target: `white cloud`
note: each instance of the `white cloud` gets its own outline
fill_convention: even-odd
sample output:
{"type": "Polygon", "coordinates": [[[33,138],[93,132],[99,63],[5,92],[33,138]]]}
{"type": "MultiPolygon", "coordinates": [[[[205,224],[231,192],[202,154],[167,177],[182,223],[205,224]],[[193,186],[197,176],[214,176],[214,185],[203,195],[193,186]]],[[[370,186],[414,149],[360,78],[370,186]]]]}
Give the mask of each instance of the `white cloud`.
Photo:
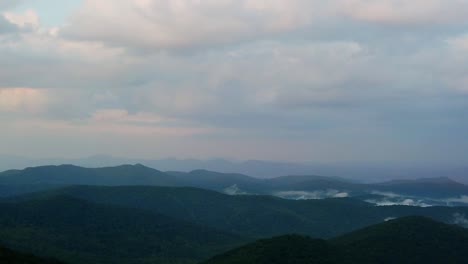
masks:
{"type": "Polygon", "coordinates": [[[357,21],[373,24],[426,27],[436,24],[468,23],[468,2],[463,0],[419,0],[415,1],[395,0],[334,0],[330,1],[302,0],[176,0],[87,0],[81,9],[77,12],[63,32],[65,36],[83,40],[100,41],[113,45],[147,50],[209,47],[221,44],[234,43],[251,39],[267,39],[282,33],[292,32],[303,29],[315,29],[327,32],[346,27],[346,23],[357,21]]]}
{"type": "Polygon", "coordinates": [[[340,191],[331,189],[329,190],[306,191],[279,191],[272,194],[276,196],[286,199],[301,200],[313,200],[331,198],[344,198],[349,197],[349,193],[342,191],[340,191]]]}
{"type": "Polygon", "coordinates": [[[23,29],[31,29],[35,30],[39,29],[40,25],[40,22],[38,14],[33,10],[28,10],[23,13],[19,13],[7,12],[4,13],[4,17],[11,23],[23,29]]]}
{"type": "Polygon", "coordinates": [[[403,196],[400,194],[395,193],[391,192],[374,191],[371,191],[371,194],[379,195],[391,198],[398,198],[403,196]]]}
{"type": "Polygon", "coordinates": [[[158,115],[152,113],[140,112],[133,114],[129,114],[127,110],[121,109],[103,109],[95,112],[92,116],[92,121],[98,123],[123,123],[136,124],[147,125],[158,124],[166,122],[170,122],[171,120],[158,115]]]}
{"type": "Polygon", "coordinates": [[[79,39],[103,41],[111,44],[151,49],[170,48],[189,48],[204,45],[211,45],[236,42],[243,39],[255,38],[296,29],[311,23],[320,12],[323,5],[316,1],[296,0],[292,1],[276,0],[272,1],[256,0],[206,0],[202,1],[190,0],[111,0],[87,0],[82,8],[73,18],[69,26],[64,29],[64,35],[79,39]]]}
{"type": "Polygon", "coordinates": [[[468,51],[468,34],[462,33],[464,34],[458,34],[460,35],[450,37],[445,40],[447,47],[448,54],[452,55],[457,62],[462,62],[467,60],[468,56],[467,57],[468,51]]]}
{"type": "Polygon", "coordinates": [[[341,1],[336,1],[341,5],[341,9],[343,13],[350,16],[351,18],[368,22],[381,24],[409,26],[411,25],[426,26],[433,24],[439,24],[468,22],[467,16],[468,14],[468,1],[462,0],[414,0],[410,1],[402,0],[345,0],[341,1]]]}
{"type": "Polygon", "coordinates": [[[10,22],[10,21],[6,19],[4,15],[0,14],[0,35],[2,34],[16,32],[18,31],[18,27],[10,22]]]}
{"type": "Polygon", "coordinates": [[[15,0],[13,1],[1,1],[0,4],[0,11],[5,10],[7,10],[15,6],[20,4],[23,0],[15,0]]]}
{"type": "Polygon", "coordinates": [[[237,185],[238,184],[234,184],[234,185],[228,187],[223,190],[224,192],[225,193],[229,195],[246,195],[250,194],[246,192],[241,190],[237,185]]]}
{"type": "Polygon", "coordinates": [[[453,198],[442,200],[449,203],[461,203],[468,204],[468,196],[464,195],[461,196],[457,198],[453,198]]]}
{"type": "Polygon", "coordinates": [[[455,213],[453,216],[453,223],[464,227],[468,228],[468,220],[464,214],[459,213],[455,213]]]}
{"type": "Polygon", "coordinates": [[[465,131],[466,101],[467,78],[466,35],[466,1],[445,1],[335,0],[329,1],[307,0],[114,0],[88,0],[63,27],[44,28],[35,12],[7,11],[3,0],[0,8],[7,14],[9,26],[24,27],[17,34],[0,34],[0,87],[48,88],[39,106],[27,106],[35,103],[14,103],[4,99],[1,108],[3,112],[42,112],[45,123],[52,122],[51,126],[69,132],[75,129],[129,134],[200,135],[217,131],[216,144],[236,141],[225,148],[200,143],[201,148],[210,148],[211,153],[219,153],[231,148],[237,157],[253,156],[252,144],[264,140],[256,150],[259,158],[275,158],[277,154],[286,159],[357,159],[356,150],[363,154],[362,159],[425,159],[428,154],[435,160],[466,156],[466,141],[461,132],[465,131]],[[413,138],[416,130],[433,131],[438,133],[418,134],[418,141],[413,138]],[[291,148],[291,153],[270,151],[276,148],[291,148]],[[441,147],[450,149],[450,156],[440,151],[441,147]]]}
{"type": "Polygon", "coordinates": [[[0,88],[0,112],[26,113],[35,114],[39,113],[45,110],[48,102],[47,90],[41,90],[30,88],[0,88]]]}
{"type": "Polygon", "coordinates": [[[371,200],[366,200],[366,202],[374,204],[377,206],[392,206],[401,205],[406,206],[425,207],[430,207],[434,205],[432,205],[423,201],[424,200],[419,200],[408,198],[396,201],[388,199],[377,200],[369,199],[371,200]]]}

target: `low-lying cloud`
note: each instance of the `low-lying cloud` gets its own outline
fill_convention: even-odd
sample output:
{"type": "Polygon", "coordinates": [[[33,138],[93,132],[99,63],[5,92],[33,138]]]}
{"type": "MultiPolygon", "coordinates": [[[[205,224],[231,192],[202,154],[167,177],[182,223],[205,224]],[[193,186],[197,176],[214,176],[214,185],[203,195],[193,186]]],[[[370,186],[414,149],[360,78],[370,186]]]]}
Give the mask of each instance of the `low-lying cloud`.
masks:
{"type": "Polygon", "coordinates": [[[395,200],[384,199],[378,200],[372,199],[366,200],[366,202],[374,204],[377,206],[394,206],[401,205],[406,206],[425,207],[430,207],[434,205],[427,203],[423,200],[418,200],[412,199],[406,198],[408,199],[401,198],[403,199],[395,200]]]}
{"type": "Polygon", "coordinates": [[[286,199],[301,200],[315,200],[319,199],[336,198],[344,198],[349,197],[349,193],[347,192],[330,189],[330,190],[305,191],[282,191],[274,192],[273,195],[279,197],[286,199]]]}
{"type": "Polygon", "coordinates": [[[239,185],[235,184],[233,185],[228,187],[223,190],[224,193],[230,195],[247,195],[250,193],[241,190],[238,186],[239,185]]]}
{"type": "Polygon", "coordinates": [[[459,213],[455,213],[453,216],[453,223],[464,227],[467,228],[468,228],[468,218],[463,214],[459,213]]]}
{"type": "Polygon", "coordinates": [[[468,196],[462,196],[458,197],[441,199],[439,198],[433,198],[412,196],[400,194],[392,192],[372,191],[371,194],[382,196],[382,198],[368,199],[365,201],[374,204],[378,206],[391,206],[395,205],[416,206],[420,207],[441,206],[453,206],[468,205],[468,196]]]}

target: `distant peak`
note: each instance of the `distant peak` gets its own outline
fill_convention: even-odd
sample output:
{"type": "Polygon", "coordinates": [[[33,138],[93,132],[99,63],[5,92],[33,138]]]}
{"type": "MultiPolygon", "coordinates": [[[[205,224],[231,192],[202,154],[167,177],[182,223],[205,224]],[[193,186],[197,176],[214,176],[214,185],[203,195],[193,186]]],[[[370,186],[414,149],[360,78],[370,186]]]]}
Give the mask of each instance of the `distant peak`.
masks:
{"type": "Polygon", "coordinates": [[[429,178],[421,179],[424,181],[441,182],[455,182],[455,181],[448,177],[439,177],[435,178],[429,178]]]}
{"type": "Polygon", "coordinates": [[[393,180],[382,184],[397,184],[416,183],[420,183],[439,184],[461,184],[456,181],[455,181],[448,177],[437,177],[433,178],[421,178],[417,179],[399,180],[393,180]]]}
{"type": "Polygon", "coordinates": [[[197,170],[193,170],[188,173],[194,174],[203,173],[209,173],[213,172],[205,169],[195,169],[197,170]]]}
{"type": "Polygon", "coordinates": [[[29,170],[44,169],[50,169],[57,168],[55,169],[64,168],[83,168],[78,166],[70,164],[62,164],[60,165],[46,165],[33,167],[29,167],[25,168],[25,170],[29,170]]]}
{"type": "Polygon", "coordinates": [[[439,177],[435,178],[426,178],[415,180],[418,182],[424,183],[439,184],[461,184],[456,181],[455,181],[448,177],[439,177]]]}

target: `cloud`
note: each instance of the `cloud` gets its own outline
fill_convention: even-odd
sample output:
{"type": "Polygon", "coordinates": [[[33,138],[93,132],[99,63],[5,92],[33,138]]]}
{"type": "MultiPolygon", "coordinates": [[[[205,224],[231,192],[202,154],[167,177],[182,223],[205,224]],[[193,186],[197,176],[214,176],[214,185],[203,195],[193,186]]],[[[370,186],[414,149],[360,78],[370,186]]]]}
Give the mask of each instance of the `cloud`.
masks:
{"type": "Polygon", "coordinates": [[[423,207],[436,206],[455,206],[458,204],[468,204],[468,196],[463,195],[459,197],[453,198],[444,199],[428,198],[412,196],[404,195],[391,192],[372,191],[371,194],[383,196],[383,198],[379,199],[370,199],[365,201],[380,206],[390,206],[397,205],[416,206],[423,207]]]}
{"type": "Polygon", "coordinates": [[[453,216],[453,223],[464,227],[468,228],[468,220],[464,214],[459,213],[455,213],[453,216]]]}
{"type": "Polygon", "coordinates": [[[425,28],[437,25],[448,25],[468,23],[468,4],[464,1],[421,0],[408,2],[403,0],[334,0],[330,1],[306,0],[217,0],[207,0],[203,1],[185,0],[172,1],[168,0],[87,0],[62,31],[63,36],[79,40],[98,41],[117,46],[140,50],[181,49],[188,49],[236,43],[258,39],[270,39],[284,34],[297,32],[318,37],[329,34],[333,31],[341,31],[357,23],[367,23],[371,25],[411,27],[418,28],[425,28]]]}
{"type": "Polygon", "coordinates": [[[44,111],[47,106],[49,99],[48,95],[46,90],[39,90],[31,88],[0,88],[0,113],[21,113],[36,114],[44,111]]]}
{"type": "Polygon", "coordinates": [[[277,196],[285,199],[302,200],[313,200],[331,198],[345,198],[350,196],[347,192],[335,190],[330,189],[330,190],[307,191],[281,191],[273,193],[274,196],[277,196]]]}
{"type": "Polygon", "coordinates": [[[376,200],[372,199],[366,200],[366,202],[374,204],[377,206],[395,206],[399,205],[406,206],[425,207],[429,207],[434,206],[434,205],[424,202],[424,200],[419,200],[407,198],[406,199],[402,199],[397,201],[388,199],[376,200]]]}
{"type": "Polygon", "coordinates": [[[443,201],[447,202],[448,203],[461,203],[468,204],[468,196],[464,195],[461,196],[457,198],[444,199],[443,201]]]}
{"type": "Polygon", "coordinates": [[[38,14],[33,10],[28,10],[21,14],[10,12],[5,12],[4,15],[5,19],[9,21],[11,24],[15,25],[20,28],[23,29],[37,30],[40,26],[40,23],[38,14]]]}
{"type": "Polygon", "coordinates": [[[214,132],[213,128],[192,122],[158,115],[154,113],[142,112],[130,113],[126,110],[122,109],[100,109],[93,113],[89,118],[81,119],[79,123],[70,123],[66,126],[72,127],[76,126],[91,131],[116,133],[132,135],[139,135],[137,134],[150,135],[152,134],[157,135],[184,136],[188,136],[200,134],[209,134],[214,132]]]}
{"type": "Polygon", "coordinates": [[[119,109],[103,109],[95,112],[92,116],[93,122],[102,123],[123,123],[146,124],[156,124],[168,121],[163,117],[150,113],[139,112],[133,115],[129,114],[127,110],[119,109]]]}
{"type": "Polygon", "coordinates": [[[223,190],[223,192],[229,195],[248,195],[249,193],[243,191],[236,185],[238,184],[234,184],[234,185],[228,187],[223,190]]]}
{"type": "MultiPolygon", "coordinates": [[[[180,147],[179,155],[202,152],[207,156],[223,154],[234,158],[286,159],[295,160],[313,159],[321,161],[368,159],[379,161],[397,160],[404,162],[429,160],[465,164],[468,145],[466,138],[467,69],[466,50],[466,7],[463,1],[390,1],[336,0],[328,1],[290,0],[221,0],[215,1],[89,0],[60,26],[50,29],[40,23],[45,11],[19,12],[2,2],[0,32],[19,30],[18,34],[0,34],[0,87],[21,87],[46,92],[47,106],[40,107],[42,122],[67,132],[77,128],[87,131],[119,131],[120,135],[154,133],[161,135],[199,136],[196,141],[184,138],[186,144],[198,146],[196,151],[180,147]]],[[[9,124],[17,121],[18,110],[3,106],[2,120],[9,124]]],[[[148,152],[164,151],[129,138],[148,152]]],[[[26,2],[21,10],[28,10],[26,2]]]]}
{"type": "Polygon", "coordinates": [[[18,5],[22,2],[24,1],[22,0],[16,0],[14,1],[1,1],[0,4],[0,11],[7,10],[18,5]]]}
{"type": "Polygon", "coordinates": [[[373,1],[365,0],[346,0],[342,1],[338,1],[342,7],[342,12],[354,19],[374,23],[386,25],[411,26],[425,26],[437,24],[445,24],[464,23],[468,22],[467,16],[468,14],[468,3],[465,1],[449,0],[415,0],[411,1],[399,0],[377,0],[373,1]]]}
{"type": "Polygon", "coordinates": [[[398,198],[403,196],[403,195],[391,192],[374,191],[371,191],[371,194],[379,195],[391,198],[398,198]]]}
{"type": "MultiPolygon", "coordinates": [[[[68,27],[64,28],[63,34],[68,37],[85,40],[101,41],[114,45],[147,49],[188,48],[195,46],[231,43],[244,39],[254,38],[272,33],[281,32],[309,22],[310,18],[299,16],[298,12],[299,2],[306,3],[305,1],[294,1],[290,2],[282,1],[222,0],[193,1],[189,0],[172,1],[166,0],[159,1],[153,0],[120,0],[116,1],[104,0],[95,1],[87,0],[81,9],[72,19],[68,27]]],[[[309,13],[315,13],[312,8],[309,13]]]]}
{"type": "Polygon", "coordinates": [[[426,199],[421,197],[416,197],[398,194],[392,192],[372,191],[371,194],[383,196],[383,198],[379,199],[370,199],[366,200],[366,202],[374,204],[378,206],[389,206],[402,205],[407,206],[428,207],[443,204],[445,202],[430,199],[426,199]]]}
{"type": "Polygon", "coordinates": [[[10,22],[4,15],[0,14],[0,35],[8,33],[16,32],[19,30],[18,26],[10,22]]]}

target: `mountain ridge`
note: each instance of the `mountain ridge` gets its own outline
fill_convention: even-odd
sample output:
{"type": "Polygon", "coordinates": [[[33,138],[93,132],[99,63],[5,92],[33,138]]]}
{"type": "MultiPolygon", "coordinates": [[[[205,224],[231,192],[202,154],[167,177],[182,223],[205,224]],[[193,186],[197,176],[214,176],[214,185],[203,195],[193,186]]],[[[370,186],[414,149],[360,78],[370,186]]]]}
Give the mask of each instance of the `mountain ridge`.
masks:
{"type": "Polygon", "coordinates": [[[340,263],[353,264],[371,264],[378,263],[385,264],[398,263],[409,264],[448,263],[460,264],[468,262],[468,230],[456,226],[440,223],[424,217],[410,216],[367,227],[363,229],[326,241],[298,235],[288,235],[260,240],[229,251],[214,257],[201,264],[274,264],[278,263],[303,264],[309,263],[326,264],[336,264],[340,263]]]}

